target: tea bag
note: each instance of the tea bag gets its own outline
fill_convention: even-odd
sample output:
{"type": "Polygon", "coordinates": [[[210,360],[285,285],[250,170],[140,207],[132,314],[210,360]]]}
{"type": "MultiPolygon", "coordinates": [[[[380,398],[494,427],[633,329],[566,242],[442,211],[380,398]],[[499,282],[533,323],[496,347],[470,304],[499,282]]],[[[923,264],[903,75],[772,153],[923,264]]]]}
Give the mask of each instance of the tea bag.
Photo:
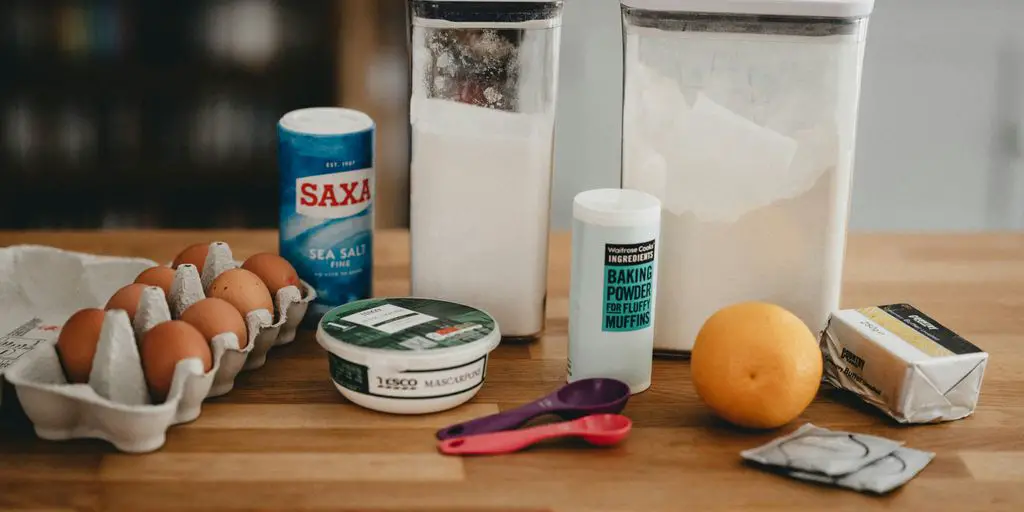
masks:
{"type": "Polygon", "coordinates": [[[904,443],[875,436],[830,430],[818,427],[809,423],[800,427],[797,431],[759,447],[741,452],[743,458],[762,464],[821,474],[834,477],[850,474],[889,455],[904,443]]]}
{"type": "Polygon", "coordinates": [[[788,476],[799,479],[824,483],[859,491],[865,491],[883,494],[891,491],[903,485],[916,476],[935,457],[934,453],[900,447],[892,453],[850,474],[837,477],[814,473],[810,473],[798,470],[789,472],[788,476]]]}

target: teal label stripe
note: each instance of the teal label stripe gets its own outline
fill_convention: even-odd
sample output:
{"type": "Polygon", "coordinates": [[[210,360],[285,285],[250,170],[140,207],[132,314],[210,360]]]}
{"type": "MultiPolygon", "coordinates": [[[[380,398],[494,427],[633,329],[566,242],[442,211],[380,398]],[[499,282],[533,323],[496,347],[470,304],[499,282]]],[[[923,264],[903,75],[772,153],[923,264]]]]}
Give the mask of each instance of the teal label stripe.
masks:
{"type": "Polygon", "coordinates": [[[655,241],[633,244],[606,244],[605,251],[602,328],[603,332],[624,332],[640,330],[651,326],[655,251],[655,241]]]}

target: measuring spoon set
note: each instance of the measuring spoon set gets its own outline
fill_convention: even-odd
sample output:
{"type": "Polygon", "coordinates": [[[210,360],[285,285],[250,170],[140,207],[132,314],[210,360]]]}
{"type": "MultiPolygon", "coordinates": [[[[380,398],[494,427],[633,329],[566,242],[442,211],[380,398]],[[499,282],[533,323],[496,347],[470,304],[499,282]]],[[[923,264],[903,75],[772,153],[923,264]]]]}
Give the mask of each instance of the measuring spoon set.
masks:
{"type": "Polygon", "coordinates": [[[628,385],[615,379],[593,378],[573,382],[542,398],[514,409],[446,427],[437,432],[440,453],[451,455],[483,455],[511,453],[545,440],[567,437],[578,437],[595,446],[609,446],[617,444],[627,437],[632,427],[631,419],[621,414],[631,394],[628,385]],[[547,414],[557,415],[567,421],[522,429],[518,428],[535,418],[547,414]]]}

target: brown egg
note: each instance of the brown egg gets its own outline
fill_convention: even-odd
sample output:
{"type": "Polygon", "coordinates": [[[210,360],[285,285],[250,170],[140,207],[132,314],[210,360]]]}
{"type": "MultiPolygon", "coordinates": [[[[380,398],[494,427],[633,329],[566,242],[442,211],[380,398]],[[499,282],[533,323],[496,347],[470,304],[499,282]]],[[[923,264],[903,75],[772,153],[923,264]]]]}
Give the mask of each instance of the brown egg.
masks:
{"type": "Polygon", "coordinates": [[[245,269],[237,268],[222,272],[210,285],[207,295],[225,300],[237,309],[243,316],[247,313],[259,309],[265,309],[273,315],[274,310],[270,293],[267,287],[257,275],[245,269]]]}
{"type": "Polygon", "coordinates": [[[145,270],[137,276],[134,282],[136,283],[159,287],[164,290],[165,295],[169,295],[175,274],[174,270],[168,267],[161,266],[157,266],[145,270]]]}
{"type": "Polygon", "coordinates": [[[196,266],[200,274],[202,273],[208,253],[210,243],[201,243],[191,245],[178,254],[171,267],[175,269],[182,264],[191,264],[196,266]]]}
{"type": "Polygon", "coordinates": [[[142,292],[150,285],[138,283],[133,283],[121,288],[110,298],[105,307],[106,310],[121,309],[126,311],[130,319],[134,321],[134,316],[138,308],[140,301],[142,292]]]}
{"type": "Polygon", "coordinates": [[[104,310],[92,308],[78,311],[69,318],[62,328],[56,344],[56,348],[69,383],[88,383],[105,314],[104,310]]]}
{"type": "Polygon", "coordinates": [[[192,305],[181,315],[180,320],[187,322],[199,330],[209,343],[215,336],[223,333],[234,332],[238,338],[240,349],[248,345],[247,332],[245,322],[240,312],[228,302],[222,299],[211,297],[199,301],[192,305]]]}
{"type": "Polygon", "coordinates": [[[252,256],[245,261],[242,268],[254,273],[265,283],[274,298],[279,289],[289,286],[300,286],[299,278],[295,269],[287,260],[278,255],[270,253],[259,253],[252,256]]]}
{"type": "Polygon", "coordinates": [[[205,373],[212,369],[212,354],[208,345],[202,334],[197,329],[187,322],[176,320],[158,324],[143,335],[141,346],[141,358],[145,377],[154,401],[163,402],[169,394],[176,364],[183,359],[196,358],[201,359],[205,373]]]}

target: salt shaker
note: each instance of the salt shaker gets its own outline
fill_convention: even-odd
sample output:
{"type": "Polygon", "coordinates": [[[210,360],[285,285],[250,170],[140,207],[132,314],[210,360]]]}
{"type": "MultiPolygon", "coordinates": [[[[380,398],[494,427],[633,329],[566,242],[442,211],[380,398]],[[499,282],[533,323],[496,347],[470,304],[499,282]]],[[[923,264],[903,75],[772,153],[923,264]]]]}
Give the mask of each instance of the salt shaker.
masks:
{"type": "Polygon", "coordinates": [[[640,191],[625,189],[597,189],[580,193],[575,197],[573,206],[572,255],[569,323],[569,382],[594,377],[614,378],[627,383],[634,395],[650,387],[654,337],[653,333],[657,276],[657,254],[662,202],[654,196],[640,191]]]}

